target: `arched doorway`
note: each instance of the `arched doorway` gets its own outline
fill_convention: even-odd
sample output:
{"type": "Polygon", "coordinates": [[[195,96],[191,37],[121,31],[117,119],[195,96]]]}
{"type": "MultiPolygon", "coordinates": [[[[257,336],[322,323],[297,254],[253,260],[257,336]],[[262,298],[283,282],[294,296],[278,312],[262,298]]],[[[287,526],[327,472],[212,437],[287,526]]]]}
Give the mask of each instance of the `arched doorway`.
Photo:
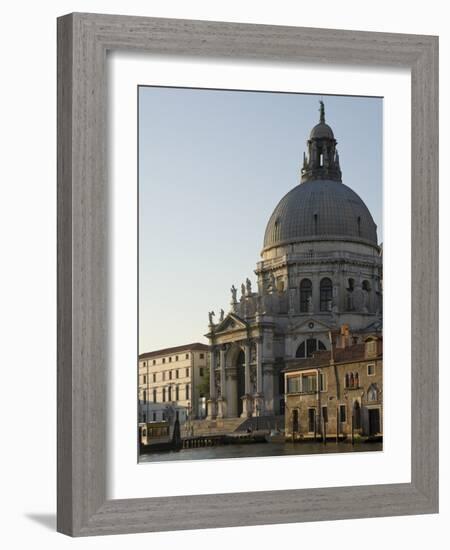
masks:
{"type": "Polygon", "coordinates": [[[243,409],[243,402],[242,397],[245,393],[245,355],[242,349],[241,349],[238,355],[236,363],[237,387],[236,397],[237,401],[237,408],[238,416],[241,416],[243,409]]]}

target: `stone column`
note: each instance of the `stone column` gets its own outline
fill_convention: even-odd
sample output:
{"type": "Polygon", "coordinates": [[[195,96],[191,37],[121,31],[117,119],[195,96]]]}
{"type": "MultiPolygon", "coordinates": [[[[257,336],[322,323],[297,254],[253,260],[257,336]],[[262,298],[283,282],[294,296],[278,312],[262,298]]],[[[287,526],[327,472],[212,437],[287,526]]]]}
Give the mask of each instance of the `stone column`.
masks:
{"type": "Polygon", "coordinates": [[[266,414],[272,415],[275,411],[274,402],[274,370],[273,365],[265,364],[264,371],[264,382],[263,386],[264,394],[264,405],[266,414]]]}
{"type": "Polygon", "coordinates": [[[208,401],[208,411],[207,418],[210,420],[216,418],[216,394],[215,375],[216,361],[215,346],[211,346],[210,355],[210,398],[208,401]]]}
{"type": "Polygon", "coordinates": [[[242,417],[248,417],[252,415],[251,406],[250,383],[250,343],[248,340],[244,345],[244,353],[245,361],[244,365],[245,371],[244,377],[245,383],[245,394],[243,397],[243,408],[242,417]]]}
{"type": "Polygon", "coordinates": [[[218,400],[218,409],[217,414],[218,418],[224,418],[226,415],[225,406],[226,408],[226,388],[225,365],[225,358],[226,350],[225,346],[221,346],[219,353],[220,355],[220,380],[221,394],[218,400]]]}
{"type": "Polygon", "coordinates": [[[254,411],[256,416],[262,416],[264,413],[263,385],[262,355],[262,339],[261,337],[256,340],[256,374],[257,378],[256,382],[255,409],[254,411]]]}

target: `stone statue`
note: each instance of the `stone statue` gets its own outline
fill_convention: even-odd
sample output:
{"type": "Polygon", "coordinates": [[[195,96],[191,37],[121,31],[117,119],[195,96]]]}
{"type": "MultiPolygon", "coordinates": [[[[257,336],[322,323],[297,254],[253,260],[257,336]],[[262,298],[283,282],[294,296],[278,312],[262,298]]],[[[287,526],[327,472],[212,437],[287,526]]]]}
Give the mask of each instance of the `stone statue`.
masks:
{"type": "Polygon", "coordinates": [[[224,311],[222,308],[220,311],[220,319],[219,319],[221,323],[224,319],[224,311]]]}
{"type": "Polygon", "coordinates": [[[243,282],[241,285],[241,297],[244,297],[245,295],[246,287],[245,289],[245,285],[243,282]]]}
{"type": "Polygon", "coordinates": [[[275,292],[276,288],[276,281],[275,276],[272,271],[270,274],[270,287],[273,292],[275,292]]]}
{"type": "Polygon", "coordinates": [[[237,290],[233,284],[231,288],[232,299],[232,303],[236,303],[237,301],[237,290]]]}
{"type": "Polygon", "coordinates": [[[313,307],[312,296],[308,296],[307,300],[308,308],[308,312],[311,313],[313,312],[313,307]]]}
{"type": "Polygon", "coordinates": [[[246,287],[247,295],[250,296],[252,294],[251,283],[250,279],[248,277],[246,280],[246,287]]]}
{"type": "Polygon", "coordinates": [[[307,160],[306,154],[304,151],[303,156],[303,170],[306,170],[308,165],[307,160]]]}
{"type": "Polygon", "coordinates": [[[208,314],[209,318],[209,325],[213,325],[214,324],[213,319],[214,315],[215,317],[215,313],[214,311],[210,311],[208,314]]]}

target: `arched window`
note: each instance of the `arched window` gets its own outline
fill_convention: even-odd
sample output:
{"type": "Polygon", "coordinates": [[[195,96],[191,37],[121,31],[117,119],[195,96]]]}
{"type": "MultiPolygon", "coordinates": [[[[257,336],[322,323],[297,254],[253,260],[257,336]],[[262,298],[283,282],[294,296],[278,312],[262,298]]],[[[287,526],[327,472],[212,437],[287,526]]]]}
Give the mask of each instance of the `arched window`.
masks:
{"type": "Polygon", "coordinates": [[[153,402],[156,403],[157,401],[157,392],[156,388],[154,389],[153,390],[153,402]]]}
{"type": "Polygon", "coordinates": [[[370,282],[368,280],[364,280],[362,283],[362,289],[365,291],[370,292],[371,288],[370,282]]]}
{"type": "Polygon", "coordinates": [[[313,353],[317,351],[326,351],[326,347],[323,342],[314,338],[308,338],[307,340],[302,342],[299,346],[296,353],[296,358],[307,358],[312,357],[313,353]]]}
{"type": "Polygon", "coordinates": [[[367,392],[367,397],[368,401],[377,401],[378,399],[378,389],[376,385],[375,384],[371,384],[367,392]]]}
{"type": "Polygon", "coordinates": [[[347,290],[351,292],[354,290],[354,286],[355,282],[353,278],[349,278],[348,281],[348,285],[347,290]]]}
{"type": "Polygon", "coordinates": [[[354,386],[355,381],[354,378],[354,374],[352,373],[350,373],[350,383],[349,387],[353,388],[354,386]]]}
{"type": "Polygon", "coordinates": [[[170,385],[168,388],[168,401],[172,401],[172,388],[170,385]]]}
{"type": "Polygon", "coordinates": [[[323,278],[320,283],[320,311],[330,311],[330,303],[332,299],[332,281],[328,278],[323,278]]]}
{"type": "Polygon", "coordinates": [[[305,358],[305,341],[303,341],[298,348],[296,353],[296,357],[299,358],[305,358]]]}
{"type": "Polygon", "coordinates": [[[312,298],[312,284],[311,280],[307,279],[303,279],[300,284],[300,312],[309,312],[309,305],[312,298]]]}
{"type": "Polygon", "coordinates": [[[162,390],[162,402],[165,402],[166,400],[166,390],[164,387],[162,390]]]}
{"type": "Polygon", "coordinates": [[[359,388],[359,373],[356,372],[355,375],[354,379],[354,383],[355,387],[359,388]]]}

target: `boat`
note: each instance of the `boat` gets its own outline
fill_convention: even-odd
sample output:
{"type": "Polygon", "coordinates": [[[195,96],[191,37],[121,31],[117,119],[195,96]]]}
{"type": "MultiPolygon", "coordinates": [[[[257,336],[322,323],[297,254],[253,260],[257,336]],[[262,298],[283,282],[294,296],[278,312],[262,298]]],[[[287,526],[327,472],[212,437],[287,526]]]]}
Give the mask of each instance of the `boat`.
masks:
{"type": "Polygon", "coordinates": [[[145,454],[155,452],[174,451],[181,450],[182,444],[180,429],[180,424],[178,419],[172,424],[167,420],[161,421],[145,422],[139,423],[139,446],[141,454],[145,454]]]}

